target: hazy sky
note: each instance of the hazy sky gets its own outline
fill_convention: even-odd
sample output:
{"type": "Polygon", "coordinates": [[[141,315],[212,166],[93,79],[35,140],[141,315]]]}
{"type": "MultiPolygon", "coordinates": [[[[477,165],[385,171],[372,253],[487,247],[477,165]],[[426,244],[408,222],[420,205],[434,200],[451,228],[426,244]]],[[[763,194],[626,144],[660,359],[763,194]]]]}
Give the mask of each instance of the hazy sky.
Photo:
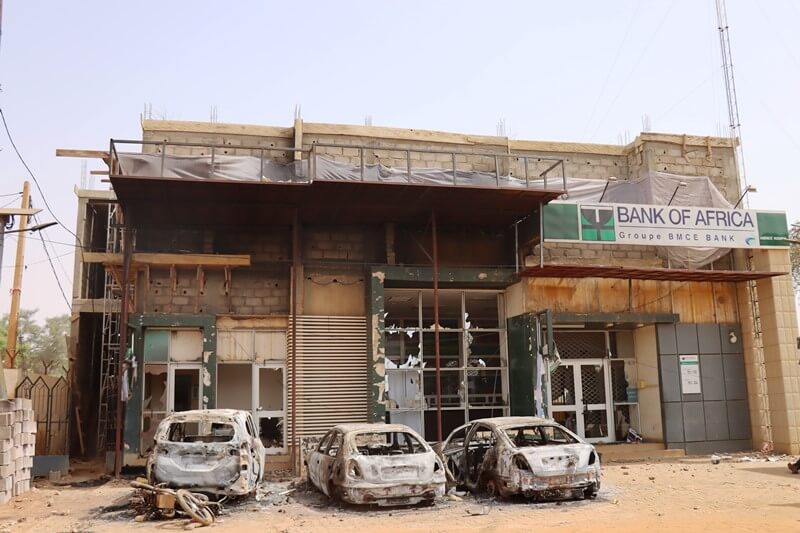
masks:
{"type": "MultiPolygon", "coordinates": [[[[81,180],[81,160],[54,158],[55,148],[107,149],[109,138],[140,138],[139,117],[148,102],[156,119],[208,120],[215,105],[219,121],[290,126],[296,104],[307,121],[359,124],[369,115],[375,124],[495,135],[498,121],[504,119],[511,138],[615,143],[633,140],[647,115],[653,131],[706,135],[727,134],[727,119],[714,0],[527,2],[349,2],[139,1],[134,2],[5,0],[0,55],[0,101],[16,143],[39,180],[58,218],[74,230],[77,204],[72,190],[81,180]]],[[[795,29],[800,10],[794,1],[758,2],[730,0],[728,8],[748,178],[760,191],[752,196],[753,208],[788,210],[792,220],[800,219],[800,182],[794,174],[800,150],[800,34],[795,29]]],[[[37,237],[28,241],[22,306],[40,309],[40,317],[67,311],[37,237]]],[[[60,227],[45,231],[67,297],[71,296],[73,239],[60,227]]],[[[3,133],[0,137],[0,195],[20,191],[26,174],[3,133]]],[[[0,313],[8,312],[15,238],[7,238],[0,287],[0,313]]],[[[41,195],[34,189],[34,205],[42,206],[41,195]]],[[[0,196],[0,206],[15,198],[0,196]]],[[[102,168],[92,160],[88,168],[102,168]]]]}

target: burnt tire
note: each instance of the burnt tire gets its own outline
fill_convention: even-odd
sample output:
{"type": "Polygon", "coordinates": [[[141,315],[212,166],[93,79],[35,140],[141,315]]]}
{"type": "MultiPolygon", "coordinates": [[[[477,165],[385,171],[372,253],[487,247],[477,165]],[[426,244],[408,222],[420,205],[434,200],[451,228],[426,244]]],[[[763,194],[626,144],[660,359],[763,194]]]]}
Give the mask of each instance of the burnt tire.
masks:
{"type": "Polygon", "coordinates": [[[329,480],[327,487],[328,489],[328,494],[329,500],[333,503],[341,503],[341,496],[339,488],[334,484],[333,480],[329,480]]]}
{"type": "Polygon", "coordinates": [[[583,490],[583,499],[587,500],[596,498],[599,491],[597,484],[593,484],[583,490]]]}
{"type": "Polygon", "coordinates": [[[496,479],[490,478],[485,483],[485,490],[488,496],[495,498],[502,499],[504,496],[501,489],[499,484],[496,479]]]}

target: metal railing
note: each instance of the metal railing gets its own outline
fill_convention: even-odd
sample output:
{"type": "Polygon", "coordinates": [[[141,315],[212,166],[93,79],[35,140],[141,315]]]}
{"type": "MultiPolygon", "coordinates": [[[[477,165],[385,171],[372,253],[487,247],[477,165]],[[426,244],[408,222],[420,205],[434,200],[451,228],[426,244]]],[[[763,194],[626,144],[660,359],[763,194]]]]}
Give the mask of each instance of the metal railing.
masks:
{"type": "MultiPolygon", "coordinates": [[[[467,173],[476,171],[459,169],[459,156],[488,158],[493,161],[495,184],[496,188],[504,188],[503,180],[514,179],[527,188],[537,184],[537,189],[549,189],[553,179],[560,180],[562,187],[553,191],[567,192],[567,180],[564,159],[555,157],[516,153],[503,153],[487,151],[461,151],[417,148],[389,147],[328,143],[315,143],[306,148],[286,147],[275,146],[273,147],[166,141],[126,140],[110,139],[110,154],[112,174],[124,174],[124,170],[121,166],[117,145],[155,146],[159,149],[154,155],[160,155],[161,162],[159,175],[149,177],[163,177],[167,166],[167,156],[180,157],[180,154],[167,154],[169,147],[196,148],[204,148],[208,150],[210,158],[209,178],[213,178],[216,158],[223,152],[225,156],[258,157],[262,176],[266,160],[276,161],[270,154],[278,152],[288,153],[292,155],[291,159],[298,160],[296,154],[300,154],[300,161],[306,161],[308,165],[308,181],[312,182],[319,179],[317,168],[317,158],[329,155],[318,151],[328,148],[357,150],[359,173],[362,181],[365,181],[365,171],[370,165],[366,163],[367,152],[372,152],[376,158],[380,159],[375,152],[395,152],[404,154],[406,181],[411,184],[415,168],[412,164],[412,154],[443,155],[449,156],[451,168],[437,170],[452,173],[452,182],[440,185],[459,186],[469,186],[469,183],[459,183],[459,172],[467,173]],[[512,160],[521,161],[523,173],[521,178],[508,174],[502,174],[500,160],[507,160],[508,168],[512,160]],[[531,168],[549,161],[549,166],[537,174],[531,168]],[[246,150],[259,155],[228,154],[228,152],[246,150]],[[556,169],[560,170],[560,176],[551,176],[556,169]]],[[[395,156],[387,159],[400,159],[395,156]]],[[[469,162],[461,162],[463,166],[469,162]]],[[[415,167],[420,169],[429,167],[415,167]]]]}

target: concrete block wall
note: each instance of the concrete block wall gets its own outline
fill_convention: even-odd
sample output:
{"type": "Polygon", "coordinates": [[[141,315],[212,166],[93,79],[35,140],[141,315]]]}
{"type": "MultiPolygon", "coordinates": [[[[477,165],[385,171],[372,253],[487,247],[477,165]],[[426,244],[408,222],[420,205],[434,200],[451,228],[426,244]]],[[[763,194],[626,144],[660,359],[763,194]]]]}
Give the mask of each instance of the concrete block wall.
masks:
{"type": "MultiPolygon", "coordinates": [[[[634,266],[652,266],[659,267],[666,266],[666,261],[657,255],[656,248],[651,246],[618,245],[556,243],[547,243],[544,250],[545,261],[564,264],[592,264],[634,266]]],[[[536,246],[526,262],[530,264],[538,263],[540,247],[536,246]]]]}
{"type": "Polygon", "coordinates": [[[383,233],[382,228],[325,225],[327,226],[311,226],[303,226],[302,235],[302,258],[303,262],[326,261],[356,262],[360,263],[384,261],[385,251],[383,245],[383,233]]]}
{"type": "MultiPolygon", "coordinates": [[[[264,149],[264,157],[287,163],[293,156],[293,152],[276,149],[293,147],[292,138],[275,135],[262,136],[205,132],[203,133],[143,130],[143,140],[147,141],[218,145],[226,146],[213,151],[216,156],[234,155],[261,156],[260,147],[264,149]],[[257,147],[256,149],[241,147],[257,147]]],[[[208,147],[196,146],[168,146],[167,153],[171,155],[192,155],[197,156],[210,155],[211,151],[208,147]]],[[[144,145],[141,151],[147,153],[161,153],[161,147],[157,145],[144,145]]],[[[131,144],[128,151],[137,151],[138,147],[131,144]]]]}
{"type": "Polygon", "coordinates": [[[13,496],[18,496],[30,490],[33,461],[35,450],[37,426],[31,400],[22,398],[0,401],[0,504],[6,504],[13,496]]]}

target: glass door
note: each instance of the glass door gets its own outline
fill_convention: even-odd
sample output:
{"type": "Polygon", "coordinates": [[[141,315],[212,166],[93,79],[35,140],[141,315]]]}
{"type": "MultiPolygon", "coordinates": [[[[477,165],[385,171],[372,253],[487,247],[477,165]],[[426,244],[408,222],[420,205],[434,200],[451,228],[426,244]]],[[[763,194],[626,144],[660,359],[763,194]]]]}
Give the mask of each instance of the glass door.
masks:
{"type": "Polygon", "coordinates": [[[167,408],[170,413],[191,410],[200,409],[202,404],[202,381],[201,377],[202,373],[202,366],[198,364],[175,363],[169,365],[169,369],[167,389],[169,391],[167,408]]]}
{"type": "Polygon", "coordinates": [[[615,439],[609,423],[613,418],[609,390],[610,386],[608,360],[604,359],[583,359],[581,360],[563,360],[550,376],[550,401],[552,416],[558,422],[590,442],[611,442],[615,439]]]}
{"type": "Polygon", "coordinates": [[[264,364],[262,365],[254,365],[253,378],[253,412],[259,436],[265,448],[267,453],[281,453],[286,451],[286,409],[285,411],[286,397],[285,364],[264,364]]]}

